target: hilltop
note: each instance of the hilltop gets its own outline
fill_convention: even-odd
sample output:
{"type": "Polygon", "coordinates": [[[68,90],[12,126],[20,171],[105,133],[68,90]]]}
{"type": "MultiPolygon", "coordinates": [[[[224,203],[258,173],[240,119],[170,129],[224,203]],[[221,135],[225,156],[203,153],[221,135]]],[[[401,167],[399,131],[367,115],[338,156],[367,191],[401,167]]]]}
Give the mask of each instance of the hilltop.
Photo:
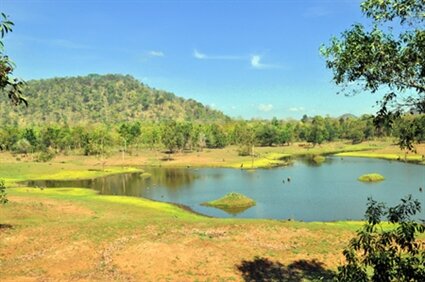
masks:
{"type": "Polygon", "coordinates": [[[127,121],[173,119],[179,121],[197,121],[204,122],[209,121],[218,122],[230,119],[221,112],[210,108],[192,99],[186,99],[179,97],[172,93],[152,88],[142,83],[130,75],[109,74],[105,75],[90,74],[86,76],[56,78],[28,81],[23,91],[23,96],[27,98],[30,105],[27,109],[23,107],[15,108],[10,106],[6,95],[0,95],[0,124],[9,124],[13,122],[30,123],[66,123],[70,124],[81,123],[117,123],[127,121]]]}

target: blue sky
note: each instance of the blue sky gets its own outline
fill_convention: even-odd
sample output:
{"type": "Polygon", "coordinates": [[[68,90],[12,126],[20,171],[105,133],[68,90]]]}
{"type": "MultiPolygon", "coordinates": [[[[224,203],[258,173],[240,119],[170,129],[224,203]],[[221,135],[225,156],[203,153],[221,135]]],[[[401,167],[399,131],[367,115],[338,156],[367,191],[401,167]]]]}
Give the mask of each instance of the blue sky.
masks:
{"type": "Polygon", "coordinates": [[[366,93],[353,97],[347,97],[336,94],[339,89],[331,81],[332,73],[325,68],[325,62],[319,53],[320,44],[329,42],[332,35],[338,35],[355,22],[366,22],[359,9],[360,0],[335,0],[227,1],[223,0],[207,1],[77,0],[1,0],[0,9],[10,16],[15,23],[14,32],[5,38],[6,53],[18,64],[14,75],[27,80],[31,79],[83,75],[91,73],[115,73],[130,74],[152,87],[169,91],[186,98],[192,98],[234,117],[253,118],[299,118],[304,114],[311,116],[315,114],[337,116],[349,112],[357,115],[375,112],[373,106],[379,97],[366,93]]]}

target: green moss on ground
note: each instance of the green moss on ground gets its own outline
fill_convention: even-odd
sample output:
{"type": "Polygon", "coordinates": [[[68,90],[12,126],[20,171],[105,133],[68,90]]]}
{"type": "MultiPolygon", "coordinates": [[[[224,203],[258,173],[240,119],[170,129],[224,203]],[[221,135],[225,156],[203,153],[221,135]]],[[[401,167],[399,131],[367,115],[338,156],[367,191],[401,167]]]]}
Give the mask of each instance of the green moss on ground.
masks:
{"type": "Polygon", "coordinates": [[[232,192],[227,194],[223,197],[216,200],[211,201],[202,203],[202,205],[207,206],[209,206],[219,208],[228,208],[232,209],[237,208],[251,207],[255,205],[256,203],[254,200],[244,195],[239,193],[232,192]]]}
{"type": "Polygon", "coordinates": [[[384,176],[381,175],[377,173],[369,173],[371,174],[366,174],[359,177],[358,180],[364,182],[376,182],[383,181],[385,179],[384,176]]]}

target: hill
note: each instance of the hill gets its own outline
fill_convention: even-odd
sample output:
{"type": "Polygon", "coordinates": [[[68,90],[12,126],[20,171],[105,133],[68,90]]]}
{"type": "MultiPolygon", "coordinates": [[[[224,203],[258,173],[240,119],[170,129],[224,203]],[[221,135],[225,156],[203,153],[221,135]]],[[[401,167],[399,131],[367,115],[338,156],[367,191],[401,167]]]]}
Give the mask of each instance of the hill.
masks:
{"type": "Polygon", "coordinates": [[[181,98],[171,93],[151,88],[137,80],[133,76],[112,74],[104,75],[91,74],[87,76],[56,78],[29,81],[23,90],[23,96],[27,97],[30,105],[28,108],[22,107],[17,108],[11,107],[6,95],[0,95],[0,124],[21,123],[51,123],[65,123],[72,124],[88,122],[115,123],[137,120],[149,120],[172,119],[180,121],[224,121],[230,119],[221,112],[212,109],[194,100],[181,98]]]}

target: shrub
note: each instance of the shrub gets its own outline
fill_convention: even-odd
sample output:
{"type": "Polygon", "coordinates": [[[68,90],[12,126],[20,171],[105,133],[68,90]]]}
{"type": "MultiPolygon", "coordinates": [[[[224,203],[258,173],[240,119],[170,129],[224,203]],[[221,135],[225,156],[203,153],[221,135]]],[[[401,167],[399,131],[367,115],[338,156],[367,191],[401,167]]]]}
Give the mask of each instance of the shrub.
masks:
{"type": "Polygon", "coordinates": [[[37,162],[46,162],[54,158],[55,154],[52,150],[48,149],[48,150],[40,152],[36,157],[35,160],[37,162]]]}
{"type": "Polygon", "coordinates": [[[24,138],[23,138],[19,140],[13,145],[12,150],[16,153],[22,154],[26,154],[30,152],[31,152],[32,146],[28,140],[24,138]]]}
{"type": "Polygon", "coordinates": [[[241,145],[238,149],[238,155],[241,156],[250,156],[252,152],[252,146],[246,145],[241,145]]]}
{"type": "Polygon", "coordinates": [[[0,179],[0,204],[6,204],[8,202],[7,195],[6,191],[5,190],[6,188],[4,184],[4,180],[0,179]]]}
{"type": "Polygon", "coordinates": [[[420,212],[420,201],[412,199],[411,194],[409,196],[401,200],[401,204],[387,209],[383,203],[379,203],[369,198],[366,213],[367,222],[362,229],[357,231],[357,237],[353,238],[343,253],[346,259],[346,264],[339,267],[336,279],[338,281],[352,281],[361,282],[372,281],[376,282],[405,281],[425,281],[425,256],[424,243],[416,240],[416,236],[420,233],[424,233],[425,229],[425,225],[423,221],[418,223],[410,218],[420,212]],[[380,220],[385,215],[391,226],[383,228],[380,220]]]}

